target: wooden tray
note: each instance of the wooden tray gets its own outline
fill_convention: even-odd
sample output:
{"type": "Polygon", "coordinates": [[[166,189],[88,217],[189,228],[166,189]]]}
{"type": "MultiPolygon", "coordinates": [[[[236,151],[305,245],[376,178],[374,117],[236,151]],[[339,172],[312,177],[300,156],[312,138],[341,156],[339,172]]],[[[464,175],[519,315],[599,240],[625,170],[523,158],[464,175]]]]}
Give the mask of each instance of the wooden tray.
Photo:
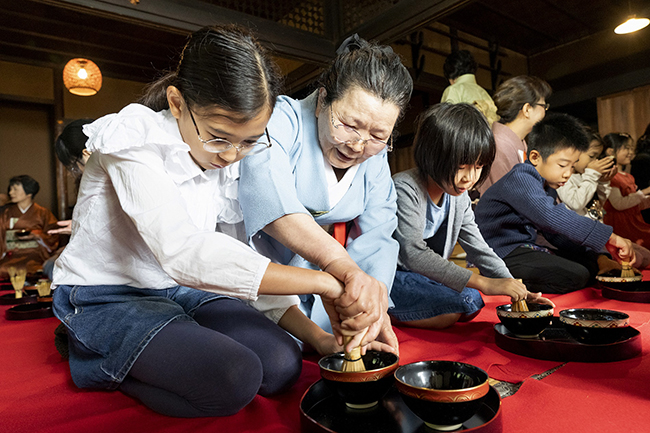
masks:
{"type": "Polygon", "coordinates": [[[640,281],[642,282],[616,283],[610,283],[600,282],[598,286],[602,291],[602,297],[628,302],[643,303],[650,303],[650,281],[640,281]]]}
{"type": "MultiPolygon", "coordinates": [[[[303,396],[300,405],[302,432],[371,433],[434,433],[438,430],[429,429],[406,405],[395,387],[391,388],[387,395],[373,408],[365,410],[355,410],[347,408],[343,402],[331,392],[323,381],[319,380],[308,389],[303,396]]],[[[485,433],[502,432],[502,427],[500,418],[501,400],[496,390],[490,387],[487,397],[477,414],[463,424],[463,427],[455,432],[480,432],[485,433]]]]}
{"type": "Polygon", "coordinates": [[[570,336],[557,316],[554,316],[550,325],[535,338],[519,338],[506,329],[501,323],[495,324],[495,341],[498,347],[515,354],[537,359],[564,362],[570,361],[579,362],[610,362],[628,359],[640,355],[642,347],[639,331],[632,327],[627,329],[622,339],[616,342],[607,344],[586,344],[578,342],[570,336]]]}

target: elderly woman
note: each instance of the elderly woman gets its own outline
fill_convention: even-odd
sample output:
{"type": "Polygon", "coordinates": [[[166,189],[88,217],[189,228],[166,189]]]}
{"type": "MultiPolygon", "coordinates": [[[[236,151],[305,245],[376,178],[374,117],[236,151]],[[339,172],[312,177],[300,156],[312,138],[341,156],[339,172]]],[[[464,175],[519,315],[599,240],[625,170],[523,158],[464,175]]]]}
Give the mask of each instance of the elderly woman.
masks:
{"type": "Polygon", "coordinates": [[[517,164],[526,161],[527,145],[524,138],[531,132],[534,125],[544,118],[549,105],[545,100],[550,97],[552,91],[550,85],[545,81],[539,78],[531,76],[517,76],[506,81],[498,87],[493,97],[500,120],[491,124],[496,144],[496,155],[489,176],[479,188],[480,193],[484,194],[487,189],[512,169],[517,164]]]}
{"type": "Polygon", "coordinates": [[[0,278],[7,279],[9,267],[26,268],[28,275],[33,274],[40,270],[44,262],[58,246],[58,235],[47,235],[47,230],[56,226],[57,219],[50,211],[34,202],[34,197],[40,189],[39,183],[27,174],[10,178],[8,193],[12,204],[8,205],[0,216],[0,278]]]}
{"type": "MultiPolygon", "coordinates": [[[[390,346],[384,350],[397,350],[397,342],[388,317],[388,291],[393,282],[399,245],[391,236],[396,226],[396,197],[387,160],[387,151],[391,150],[393,129],[410,98],[413,80],[392,48],[369,43],[355,35],[344,42],[331,65],[320,77],[318,90],[302,101],[280,96],[267,128],[275,145],[265,154],[256,155],[243,161],[240,194],[246,229],[252,245],[276,262],[308,268],[323,269],[345,283],[345,295],[338,301],[338,307],[349,307],[341,328],[357,333],[353,342],[369,343],[377,338],[390,346]],[[332,237],[339,229],[342,236],[332,237]],[[368,327],[367,333],[359,332],[368,327]]],[[[336,313],[325,309],[319,297],[301,296],[301,310],[323,329],[330,330],[328,316],[336,313]]],[[[334,330],[340,343],[342,330],[334,330]]]]}

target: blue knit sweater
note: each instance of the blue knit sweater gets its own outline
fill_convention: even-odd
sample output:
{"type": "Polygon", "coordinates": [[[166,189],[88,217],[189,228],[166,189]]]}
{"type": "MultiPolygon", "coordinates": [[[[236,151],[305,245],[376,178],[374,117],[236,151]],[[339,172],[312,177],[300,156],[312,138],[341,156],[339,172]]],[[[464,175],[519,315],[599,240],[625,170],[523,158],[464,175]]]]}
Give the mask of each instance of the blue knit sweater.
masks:
{"type": "Polygon", "coordinates": [[[571,211],[564,204],[556,202],[556,190],[544,187],[545,182],[533,165],[527,161],[513,167],[511,171],[490,187],[480,199],[475,211],[475,217],[483,237],[499,257],[503,258],[519,246],[525,244],[535,244],[538,231],[556,248],[577,252],[584,246],[598,252],[602,250],[612,233],[612,228],[571,211]]]}

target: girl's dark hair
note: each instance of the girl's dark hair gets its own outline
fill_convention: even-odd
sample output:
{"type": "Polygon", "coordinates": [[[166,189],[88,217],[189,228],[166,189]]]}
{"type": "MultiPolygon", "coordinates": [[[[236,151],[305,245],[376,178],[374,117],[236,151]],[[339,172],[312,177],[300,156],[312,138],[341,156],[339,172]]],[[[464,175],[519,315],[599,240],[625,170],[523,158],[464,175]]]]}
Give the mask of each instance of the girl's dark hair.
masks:
{"type": "Polygon", "coordinates": [[[605,144],[602,137],[601,137],[599,133],[595,131],[591,128],[587,126],[586,125],[585,130],[589,139],[590,146],[592,142],[596,141],[599,145],[603,147],[603,149],[605,148],[605,144]]]}
{"type": "Polygon", "coordinates": [[[467,50],[459,50],[451,53],[445,60],[443,67],[443,72],[446,79],[455,79],[462,75],[469,74],[475,74],[477,67],[477,63],[471,53],[467,50]]]}
{"type": "Polygon", "coordinates": [[[528,154],[533,150],[538,151],[544,161],[551,155],[563,149],[569,148],[574,149],[580,152],[585,152],[589,149],[590,139],[586,127],[581,121],[574,117],[564,113],[550,113],[534,126],[528,137],[528,154]]]}
{"type": "Polygon", "coordinates": [[[604,145],[603,154],[605,154],[606,150],[611,148],[616,156],[618,150],[634,142],[630,134],[624,133],[608,133],[603,138],[604,145]]]}
{"type": "Polygon", "coordinates": [[[78,172],[77,164],[81,162],[88,138],[83,132],[83,126],[93,122],[93,119],[89,119],[85,118],[72,121],[65,127],[55,142],[55,152],[58,159],[66,168],[74,173],[78,172]]]}
{"type": "Polygon", "coordinates": [[[282,78],[277,67],[266,50],[246,28],[235,25],[205,27],[191,34],[182,52],[176,70],[163,76],[148,86],[139,102],[155,111],[169,108],[166,93],[168,85],[178,88],[189,108],[200,112],[201,108],[214,106],[237,114],[235,121],[245,122],[256,116],[265,108],[272,110],[282,87],[282,78]]]}
{"type": "Polygon", "coordinates": [[[9,186],[7,192],[9,192],[11,186],[21,184],[26,195],[32,194],[32,200],[40,190],[40,186],[38,182],[30,176],[26,175],[19,175],[11,178],[9,182],[9,186]]]}
{"type": "Polygon", "coordinates": [[[648,124],[643,134],[637,141],[636,149],[637,153],[649,153],[650,151],[650,124],[648,124]]]}
{"type": "Polygon", "coordinates": [[[324,102],[327,106],[342,97],[351,88],[358,87],[383,101],[387,101],[399,106],[401,118],[410,99],[413,86],[413,81],[407,69],[402,63],[399,55],[394,52],[391,47],[366,41],[355,34],[344,41],[337,51],[337,55],[331,64],[319,77],[318,86],[327,90],[324,102]]]}
{"type": "Polygon", "coordinates": [[[511,78],[502,83],[497,89],[493,97],[494,102],[497,108],[497,113],[500,117],[499,122],[506,124],[514,121],[520,111],[526,103],[533,105],[542,99],[546,100],[551,96],[552,90],[549,84],[545,81],[537,77],[524,75],[511,78]]]}
{"type": "Polygon", "coordinates": [[[484,166],[476,186],[482,184],[488,176],[495,157],[496,147],[493,134],[487,120],[480,111],[473,106],[465,103],[455,104],[441,103],[433,106],[418,116],[417,123],[417,128],[414,141],[414,157],[416,165],[423,180],[429,177],[440,186],[449,185],[458,191],[455,181],[456,174],[461,165],[467,165],[478,164],[484,166]]]}

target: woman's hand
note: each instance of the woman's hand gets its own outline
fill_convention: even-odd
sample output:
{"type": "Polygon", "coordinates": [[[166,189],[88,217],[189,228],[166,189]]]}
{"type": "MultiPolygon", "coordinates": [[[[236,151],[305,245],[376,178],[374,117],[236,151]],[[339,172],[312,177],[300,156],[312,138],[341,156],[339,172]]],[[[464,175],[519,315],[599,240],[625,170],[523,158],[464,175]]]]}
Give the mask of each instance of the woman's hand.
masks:
{"type": "Polygon", "coordinates": [[[60,220],[62,221],[57,221],[57,225],[61,228],[56,229],[52,229],[47,231],[47,234],[51,235],[56,234],[63,234],[70,235],[71,233],[71,220],[60,220]]]}
{"type": "Polygon", "coordinates": [[[334,302],[341,321],[341,327],[347,331],[358,333],[365,328],[369,328],[364,341],[374,341],[382,328],[381,320],[388,309],[388,298],[386,285],[361,271],[352,260],[340,259],[331,263],[324,270],[342,280],[345,286],[345,290],[342,296],[334,302]]]}

